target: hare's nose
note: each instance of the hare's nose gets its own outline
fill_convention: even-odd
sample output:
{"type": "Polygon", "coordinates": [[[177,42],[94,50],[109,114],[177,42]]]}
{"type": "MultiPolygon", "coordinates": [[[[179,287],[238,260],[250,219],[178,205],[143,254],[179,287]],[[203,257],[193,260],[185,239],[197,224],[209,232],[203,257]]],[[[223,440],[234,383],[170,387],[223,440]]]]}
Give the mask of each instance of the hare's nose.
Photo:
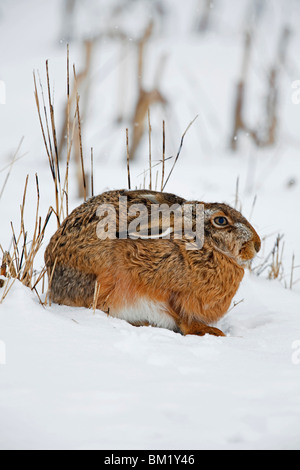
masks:
{"type": "Polygon", "coordinates": [[[259,237],[257,237],[259,236],[255,237],[254,242],[254,247],[257,253],[260,251],[261,247],[261,241],[259,237]]]}

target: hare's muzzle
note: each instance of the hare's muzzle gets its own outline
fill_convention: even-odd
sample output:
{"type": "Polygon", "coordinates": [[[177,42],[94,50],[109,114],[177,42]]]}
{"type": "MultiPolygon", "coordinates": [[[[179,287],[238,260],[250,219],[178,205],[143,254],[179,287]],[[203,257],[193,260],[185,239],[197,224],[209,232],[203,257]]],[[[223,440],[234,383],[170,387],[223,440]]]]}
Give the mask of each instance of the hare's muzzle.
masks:
{"type": "Polygon", "coordinates": [[[260,250],[261,248],[261,242],[260,238],[256,232],[254,232],[252,239],[246,242],[242,247],[239,254],[241,259],[244,261],[249,261],[253,259],[260,250]]]}
{"type": "Polygon", "coordinates": [[[254,247],[257,254],[260,251],[261,247],[261,241],[259,237],[257,235],[257,239],[254,242],[254,247]]]}

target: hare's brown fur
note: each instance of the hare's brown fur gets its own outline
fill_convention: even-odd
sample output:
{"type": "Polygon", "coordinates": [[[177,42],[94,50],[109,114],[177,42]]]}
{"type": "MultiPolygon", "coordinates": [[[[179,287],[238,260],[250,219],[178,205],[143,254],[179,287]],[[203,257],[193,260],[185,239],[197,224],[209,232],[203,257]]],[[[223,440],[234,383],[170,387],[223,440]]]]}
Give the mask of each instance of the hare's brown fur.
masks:
{"type": "MultiPolygon", "coordinates": [[[[176,239],[172,236],[168,239],[99,239],[97,235],[97,226],[100,220],[97,214],[98,207],[103,204],[112,204],[117,210],[120,196],[127,196],[129,208],[132,204],[143,204],[149,207],[152,203],[173,205],[188,203],[183,199],[171,194],[148,191],[131,191],[121,190],[107,192],[90,200],[73,211],[52,238],[45,254],[45,259],[51,281],[51,297],[54,302],[67,305],[91,307],[95,298],[95,286],[99,285],[97,301],[97,308],[117,317],[126,319],[136,325],[152,324],[158,326],[165,326],[186,334],[205,334],[224,335],[221,331],[207,325],[220,319],[227,311],[244,275],[243,261],[251,260],[260,248],[260,239],[254,229],[240,213],[224,204],[204,204],[205,212],[205,241],[202,249],[187,251],[185,239],[176,239]],[[213,226],[212,218],[217,215],[228,218],[229,224],[225,229],[213,226]],[[144,307],[148,311],[156,309],[155,317],[141,313],[144,307]],[[126,316],[125,311],[131,312],[126,316]]],[[[196,200],[188,204],[197,204],[196,200]]]]}

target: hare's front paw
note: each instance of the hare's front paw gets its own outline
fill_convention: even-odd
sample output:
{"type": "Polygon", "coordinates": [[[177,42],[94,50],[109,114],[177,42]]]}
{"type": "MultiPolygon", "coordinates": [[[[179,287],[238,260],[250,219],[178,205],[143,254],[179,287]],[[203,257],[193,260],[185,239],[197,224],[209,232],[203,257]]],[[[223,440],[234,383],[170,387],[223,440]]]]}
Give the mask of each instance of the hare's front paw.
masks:
{"type": "Polygon", "coordinates": [[[180,329],[184,335],[194,335],[203,336],[207,334],[215,336],[226,336],[222,331],[214,327],[211,327],[206,325],[199,322],[192,322],[194,323],[190,324],[181,325],[180,329]]]}

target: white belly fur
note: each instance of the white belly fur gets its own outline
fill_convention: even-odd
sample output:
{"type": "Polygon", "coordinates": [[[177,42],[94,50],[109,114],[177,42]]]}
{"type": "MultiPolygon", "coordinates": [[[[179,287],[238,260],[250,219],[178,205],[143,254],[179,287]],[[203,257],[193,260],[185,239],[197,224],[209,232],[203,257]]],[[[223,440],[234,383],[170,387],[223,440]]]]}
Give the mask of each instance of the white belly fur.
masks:
{"type": "Polygon", "coordinates": [[[135,303],[131,305],[124,305],[120,310],[116,311],[110,311],[110,315],[114,317],[126,320],[128,322],[133,324],[141,322],[148,322],[150,325],[168,329],[175,331],[178,331],[178,328],[174,320],[166,311],[165,305],[163,303],[155,302],[145,298],[141,298],[135,303]]]}

